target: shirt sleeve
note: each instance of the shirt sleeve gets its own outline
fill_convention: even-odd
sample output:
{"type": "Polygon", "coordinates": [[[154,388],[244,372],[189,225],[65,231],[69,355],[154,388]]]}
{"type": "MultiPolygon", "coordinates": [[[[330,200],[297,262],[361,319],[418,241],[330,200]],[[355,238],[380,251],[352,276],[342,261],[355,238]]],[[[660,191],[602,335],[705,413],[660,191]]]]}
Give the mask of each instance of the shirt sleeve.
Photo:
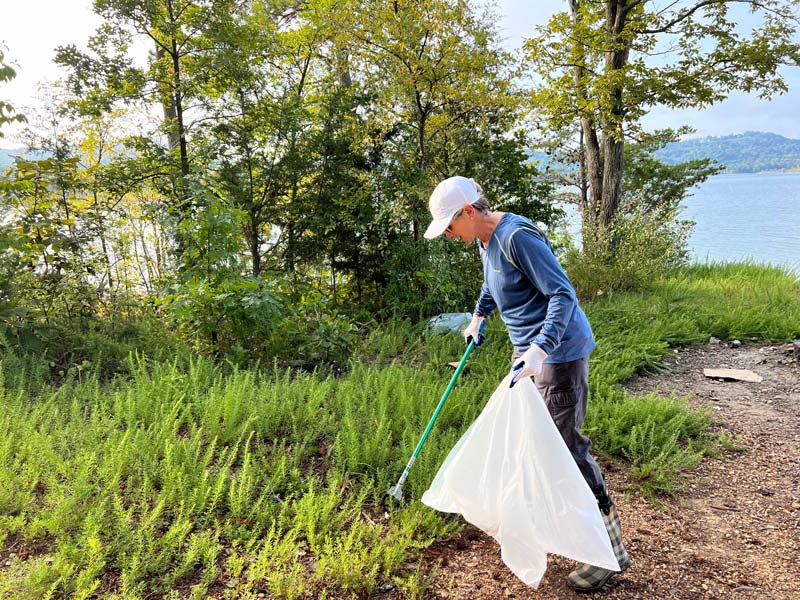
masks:
{"type": "Polygon", "coordinates": [[[572,317],[573,312],[578,303],[575,291],[557,259],[546,241],[528,229],[519,229],[512,236],[509,250],[514,261],[531,282],[548,300],[547,310],[544,323],[532,342],[536,344],[549,356],[559,344],[572,317]]]}
{"type": "Polygon", "coordinates": [[[473,312],[488,318],[493,312],[496,309],[497,305],[489,290],[485,280],[482,285],[481,292],[473,312]]]}

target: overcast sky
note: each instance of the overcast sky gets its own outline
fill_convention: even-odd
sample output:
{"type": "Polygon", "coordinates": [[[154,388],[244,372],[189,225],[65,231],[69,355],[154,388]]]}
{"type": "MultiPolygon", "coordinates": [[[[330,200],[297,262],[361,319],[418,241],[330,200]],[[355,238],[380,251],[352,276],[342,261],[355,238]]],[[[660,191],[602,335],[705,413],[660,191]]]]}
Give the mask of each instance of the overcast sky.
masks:
{"type": "MultiPolygon", "coordinates": [[[[75,44],[82,48],[101,20],[91,11],[91,0],[5,0],[0,23],[0,42],[6,46],[6,60],[12,62],[17,71],[17,78],[0,86],[0,99],[11,102],[18,109],[36,105],[36,87],[39,82],[57,80],[62,74],[52,62],[55,46],[75,44]]],[[[703,111],[654,109],[645,120],[646,128],[677,127],[685,123],[695,128],[697,136],[734,134],[752,130],[769,131],[793,138],[800,138],[800,121],[797,108],[800,104],[800,69],[794,68],[784,71],[790,87],[789,93],[769,101],[763,101],[752,95],[735,93],[726,101],[703,111]]],[[[499,26],[510,48],[517,48],[535,25],[544,23],[554,11],[567,9],[564,0],[496,0],[502,15],[499,26]]],[[[18,147],[13,138],[13,128],[5,126],[6,138],[0,140],[0,147],[18,147]]]]}

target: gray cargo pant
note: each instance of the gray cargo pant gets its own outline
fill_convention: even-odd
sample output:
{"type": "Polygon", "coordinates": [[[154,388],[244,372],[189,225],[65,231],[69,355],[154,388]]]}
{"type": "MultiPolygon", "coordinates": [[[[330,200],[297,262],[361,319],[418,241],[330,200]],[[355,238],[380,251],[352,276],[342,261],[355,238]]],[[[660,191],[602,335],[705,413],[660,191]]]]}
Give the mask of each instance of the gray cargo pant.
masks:
{"type": "MultiPolygon", "coordinates": [[[[534,379],[534,383],[541,395],[561,435],[592,492],[598,494],[604,490],[605,485],[599,466],[590,453],[591,443],[580,431],[586,412],[588,390],[589,356],[576,360],[563,363],[544,364],[541,374],[534,379]]],[[[515,351],[512,358],[512,363],[518,359],[521,353],[515,351]]]]}

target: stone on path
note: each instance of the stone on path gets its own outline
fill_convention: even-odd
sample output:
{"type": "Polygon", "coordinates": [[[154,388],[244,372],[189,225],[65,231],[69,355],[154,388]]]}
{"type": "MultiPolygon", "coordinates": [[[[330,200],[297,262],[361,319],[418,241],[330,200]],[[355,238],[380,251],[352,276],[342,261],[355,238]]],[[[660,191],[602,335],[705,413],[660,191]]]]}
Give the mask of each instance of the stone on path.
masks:
{"type": "Polygon", "coordinates": [[[759,383],[763,381],[764,378],[750,370],[740,369],[718,368],[714,369],[704,368],[703,371],[705,377],[719,379],[729,379],[748,382],[759,383]]]}

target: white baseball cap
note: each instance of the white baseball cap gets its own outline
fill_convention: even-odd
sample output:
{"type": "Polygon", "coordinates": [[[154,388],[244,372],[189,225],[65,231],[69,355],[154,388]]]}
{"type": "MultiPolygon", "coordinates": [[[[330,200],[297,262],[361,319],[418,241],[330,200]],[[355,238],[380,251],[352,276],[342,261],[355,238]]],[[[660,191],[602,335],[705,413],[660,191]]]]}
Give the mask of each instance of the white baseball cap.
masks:
{"type": "Polygon", "coordinates": [[[433,219],[424,234],[425,239],[432,239],[438,237],[447,229],[456,213],[468,204],[472,204],[481,198],[481,193],[479,187],[474,180],[460,176],[454,176],[440,182],[436,187],[430,197],[429,208],[433,219]]]}

